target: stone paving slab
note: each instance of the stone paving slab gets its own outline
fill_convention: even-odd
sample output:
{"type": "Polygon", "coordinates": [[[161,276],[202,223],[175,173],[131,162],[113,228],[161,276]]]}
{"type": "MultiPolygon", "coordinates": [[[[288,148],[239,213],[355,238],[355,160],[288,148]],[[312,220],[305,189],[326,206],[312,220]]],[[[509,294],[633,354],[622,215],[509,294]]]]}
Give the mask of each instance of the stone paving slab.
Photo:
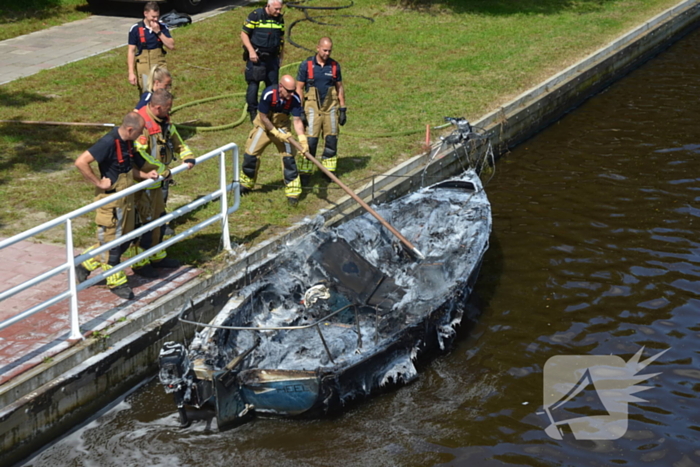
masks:
{"type": "MultiPolygon", "coordinates": [[[[68,339],[70,329],[69,298],[0,331],[0,385],[75,344],[68,339]]],[[[130,284],[134,290],[135,299],[130,301],[122,299],[110,292],[106,286],[93,286],[78,293],[79,319],[81,331],[86,337],[97,331],[103,330],[121,319],[127,319],[130,314],[198,276],[203,271],[187,266],[172,270],[159,270],[160,278],[148,279],[133,275],[133,271],[127,269],[130,284]]],[[[65,263],[66,251],[64,246],[23,241],[0,250],[0,291],[6,290],[65,263]]],[[[0,303],[0,320],[5,320],[59,294],[68,289],[68,274],[64,272],[49,279],[0,303]]]]}

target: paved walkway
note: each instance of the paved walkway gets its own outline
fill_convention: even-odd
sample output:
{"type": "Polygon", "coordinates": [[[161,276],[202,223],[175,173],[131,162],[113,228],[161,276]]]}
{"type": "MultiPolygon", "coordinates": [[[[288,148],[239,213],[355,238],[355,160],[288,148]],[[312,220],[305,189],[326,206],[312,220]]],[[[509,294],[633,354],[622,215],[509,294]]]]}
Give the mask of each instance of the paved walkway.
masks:
{"type": "MultiPolygon", "coordinates": [[[[68,340],[70,331],[69,298],[0,331],[0,385],[61,352],[75,343],[68,340]]],[[[159,269],[159,278],[147,279],[132,274],[131,269],[127,269],[130,284],[134,291],[135,299],[130,301],[119,298],[104,286],[93,286],[78,293],[79,319],[81,331],[85,336],[104,329],[196,277],[202,272],[192,267],[184,266],[176,270],[159,269]]],[[[54,268],[66,262],[65,247],[61,246],[23,241],[0,250],[0,291],[7,290],[54,268]]],[[[68,286],[68,273],[62,273],[0,303],[0,321],[10,318],[67,290],[68,286]]]]}
{"type": "MultiPolygon", "coordinates": [[[[94,15],[88,18],[0,42],[0,85],[24,77],[32,75],[46,69],[57,67],[126,45],[128,29],[140,18],[94,15]]],[[[192,16],[194,22],[214,16],[247,3],[247,0],[218,0],[209,3],[207,11],[192,16]]]]}

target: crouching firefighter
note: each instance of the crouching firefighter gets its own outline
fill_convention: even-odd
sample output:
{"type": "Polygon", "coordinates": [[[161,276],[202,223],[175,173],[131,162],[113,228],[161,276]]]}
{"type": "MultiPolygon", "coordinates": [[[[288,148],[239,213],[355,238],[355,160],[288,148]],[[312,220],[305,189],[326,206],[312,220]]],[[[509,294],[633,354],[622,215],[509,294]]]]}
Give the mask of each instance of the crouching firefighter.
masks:
{"type": "Polygon", "coordinates": [[[253,122],[254,127],[248,137],[240,177],[242,195],[253,189],[257,178],[261,155],[270,143],[275,145],[282,158],[283,175],[285,187],[284,192],[290,206],[296,206],[301,192],[301,184],[294,156],[296,152],[289,142],[292,137],[290,129],[290,115],[292,116],[293,126],[304,151],[308,151],[308,144],[301,118],[301,100],[295,91],[296,81],[291,75],[283,75],[278,85],[272,85],[264,90],[258,106],[258,113],[253,122]]]}
{"type": "MultiPolygon", "coordinates": [[[[95,202],[113,194],[124,190],[132,185],[135,177],[142,179],[157,179],[159,175],[155,170],[148,169],[145,161],[133,148],[133,143],[142,133],[145,123],[143,118],[135,112],[131,112],[124,117],[121,126],[112,130],[89,149],[81,154],[74,163],[76,167],[87,181],[95,186],[95,202]],[[100,177],[96,176],[90,164],[97,161],[100,177]]],[[[134,227],[134,195],[128,195],[97,209],[96,217],[98,245],[90,247],[86,252],[132,231],[134,227]]],[[[126,243],[113,248],[109,251],[85,261],[76,267],[77,282],[84,282],[91,272],[100,267],[106,272],[120,263],[121,255],[130,244],[126,243]]],[[[128,284],[127,277],[123,270],[106,277],[109,289],[118,296],[125,299],[133,299],[134,295],[128,284]]]]}
{"type": "MultiPolygon", "coordinates": [[[[337,160],[337,152],[339,127],[346,123],[346,117],[345,96],[340,65],[330,57],[332,50],[332,42],[330,38],[324,37],[319,40],[316,55],[308,58],[300,64],[297,79],[297,92],[303,100],[302,120],[306,126],[306,132],[310,154],[315,157],[321,136],[325,137],[324,148],[321,158],[321,164],[331,172],[336,172],[337,160]]],[[[306,186],[309,184],[314,164],[306,158],[300,158],[299,167],[302,185],[306,186]]]]}
{"type": "MultiPolygon", "coordinates": [[[[154,170],[165,179],[135,194],[136,215],[138,225],[144,225],[166,214],[167,188],[171,180],[169,166],[177,154],[191,170],[195,163],[191,150],[183,141],[176,128],[170,121],[169,116],[173,100],[172,94],[163,88],[154,92],[148,104],[137,111],[146,123],[142,133],[135,143],[136,148],[145,161],[148,170],[154,170]]],[[[181,263],[168,257],[164,249],[132,265],[134,272],[145,277],[157,277],[158,275],[154,268],[179,268],[181,263]]],[[[134,245],[127,251],[126,256],[131,257],[161,243],[165,226],[160,226],[142,235],[138,245],[134,245]]]]}

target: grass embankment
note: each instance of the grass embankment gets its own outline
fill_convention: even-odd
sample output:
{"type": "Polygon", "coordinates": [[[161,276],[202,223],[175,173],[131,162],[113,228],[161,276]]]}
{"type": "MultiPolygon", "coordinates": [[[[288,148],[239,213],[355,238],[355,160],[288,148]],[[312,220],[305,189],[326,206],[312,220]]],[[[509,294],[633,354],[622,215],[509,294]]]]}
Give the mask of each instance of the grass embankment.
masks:
{"type": "Polygon", "coordinates": [[[86,0],[3,0],[0,6],[0,40],[8,39],[72,21],[88,17],[90,13],[86,0]]]}
{"type": "MultiPolygon", "coordinates": [[[[342,23],[342,27],[323,26],[306,21],[294,27],[292,39],[312,49],[320,36],[329,35],[335,40],[333,56],[341,63],[347,95],[348,123],[343,129],[363,137],[340,136],[338,174],[351,186],[363,185],[374,173],[380,173],[419,152],[423,134],[381,139],[373,134],[425,128],[426,123],[439,124],[444,115],[463,116],[473,120],[586,55],[632,27],[678,2],[674,0],[522,0],[517,2],[492,0],[413,2],[396,5],[386,0],[355,0],[355,6],[338,13],[367,16],[374,22],[359,18],[321,19],[325,22],[342,23]]],[[[71,165],[75,158],[105,132],[101,129],[4,125],[0,129],[0,235],[13,234],[53,217],[80,207],[92,199],[92,190],[71,165]]],[[[138,93],[127,84],[124,48],[0,86],[0,119],[116,122],[136,103],[138,93]]],[[[176,104],[245,90],[238,29],[251,8],[245,7],[174,32],[178,49],[167,57],[173,74],[176,104]]],[[[317,172],[298,209],[287,208],[281,186],[281,163],[270,148],[264,157],[258,182],[263,186],[242,200],[241,209],[231,217],[234,241],[252,245],[340,197],[343,193],[327,186],[317,172]]],[[[175,123],[197,119],[197,125],[214,126],[238,120],[245,100],[241,97],[190,107],[174,114],[175,123]]],[[[171,192],[171,206],[177,206],[215,188],[216,164],[207,164],[182,175],[171,192]]],[[[218,229],[212,229],[171,249],[174,255],[200,265],[216,254],[219,243],[218,229]]],[[[247,122],[231,131],[189,133],[189,144],[200,154],[232,141],[238,143],[242,150],[251,125],[247,122]]],[[[94,226],[88,219],[74,230],[83,246],[92,243],[94,226]]],[[[216,213],[217,205],[210,205],[182,221],[178,229],[216,213]]],[[[298,62],[311,54],[288,44],[284,62],[298,62]]],[[[286,7],[287,26],[304,15],[286,7]]],[[[296,68],[283,70],[296,75],[296,68]]]]}

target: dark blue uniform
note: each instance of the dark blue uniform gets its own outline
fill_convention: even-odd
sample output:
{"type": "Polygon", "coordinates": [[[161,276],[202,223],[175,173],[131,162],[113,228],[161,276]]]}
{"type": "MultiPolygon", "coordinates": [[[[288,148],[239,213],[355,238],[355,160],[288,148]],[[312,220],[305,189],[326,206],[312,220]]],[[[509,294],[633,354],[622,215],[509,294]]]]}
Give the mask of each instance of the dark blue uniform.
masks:
{"type": "MultiPolygon", "coordinates": [[[[163,47],[162,43],[158,36],[150,28],[146,27],[143,21],[141,21],[133,25],[129,31],[128,38],[128,44],[137,47],[137,55],[141,53],[142,50],[151,50],[163,47]],[[145,42],[141,41],[139,28],[143,28],[145,42]]],[[[159,22],[162,34],[169,38],[172,37],[168,28],[164,23],[159,22]]]]}
{"type": "Polygon", "coordinates": [[[247,105],[253,119],[258,106],[258,100],[259,83],[264,80],[266,87],[278,83],[280,66],[279,59],[284,43],[284,19],[282,14],[277,17],[269,16],[264,8],[258,8],[249,14],[243,26],[242,31],[249,36],[251,44],[259,57],[259,63],[254,63],[248,59],[247,49],[244,54],[246,62],[245,78],[248,85],[246,96],[247,105]]]}
{"type": "Polygon", "coordinates": [[[271,113],[281,113],[297,117],[301,117],[301,101],[297,93],[295,91],[290,99],[282,99],[278,91],[278,85],[274,85],[266,88],[263,92],[258,108],[259,112],[268,115],[271,113]]]}
{"type": "Polygon", "coordinates": [[[131,172],[134,166],[141,168],[146,162],[139,153],[133,150],[133,145],[131,141],[126,141],[122,140],[118,132],[118,128],[114,127],[110,132],[95,143],[88,151],[98,164],[101,176],[109,178],[114,185],[120,174],[125,174],[131,172]]]}
{"type": "Polygon", "coordinates": [[[342,76],[340,64],[332,59],[328,59],[325,65],[321,66],[316,60],[316,56],[313,56],[301,63],[299,69],[297,77],[297,81],[305,83],[305,92],[309,91],[310,86],[316,87],[319,93],[319,106],[323,103],[330,88],[335,88],[335,82],[342,82],[342,76]],[[309,83],[308,72],[308,62],[313,63],[313,83],[309,83]],[[334,78],[333,68],[335,67],[336,74],[334,78]]]}

